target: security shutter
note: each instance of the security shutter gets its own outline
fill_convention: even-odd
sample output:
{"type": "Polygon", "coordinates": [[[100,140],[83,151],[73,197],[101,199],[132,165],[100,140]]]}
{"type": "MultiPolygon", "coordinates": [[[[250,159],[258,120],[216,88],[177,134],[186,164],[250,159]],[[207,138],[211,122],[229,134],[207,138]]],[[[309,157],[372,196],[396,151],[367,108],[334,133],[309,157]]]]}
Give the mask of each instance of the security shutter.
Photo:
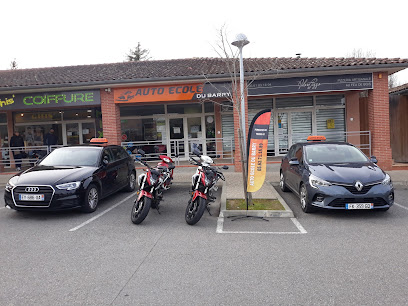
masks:
{"type": "Polygon", "coordinates": [[[292,140],[292,144],[303,141],[305,141],[310,134],[311,136],[312,130],[312,112],[292,112],[291,115],[292,140]]]}
{"type": "Polygon", "coordinates": [[[222,136],[224,140],[223,143],[223,150],[225,151],[229,151],[235,147],[234,144],[234,121],[233,114],[231,113],[224,113],[221,115],[222,123],[222,136]],[[232,139],[232,147],[231,149],[231,144],[230,139],[232,139]]]}
{"type": "Polygon", "coordinates": [[[344,132],[346,131],[345,124],[345,108],[335,108],[333,109],[320,109],[316,110],[317,132],[318,135],[324,135],[328,141],[345,141],[345,137],[344,132]],[[333,119],[334,121],[334,127],[333,124],[333,119]]]}

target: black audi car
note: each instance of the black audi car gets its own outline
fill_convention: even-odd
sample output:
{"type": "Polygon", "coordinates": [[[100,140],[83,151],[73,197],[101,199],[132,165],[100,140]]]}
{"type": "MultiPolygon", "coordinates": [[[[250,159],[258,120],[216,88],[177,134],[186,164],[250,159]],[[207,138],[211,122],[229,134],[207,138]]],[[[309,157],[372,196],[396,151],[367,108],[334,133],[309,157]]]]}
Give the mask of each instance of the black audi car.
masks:
{"type": "Polygon", "coordinates": [[[16,175],[10,179],[5,188],[5,206],[17,210],[59,210],[79,208],[86,212],[92,212],[96,210],[99,200],[123,188],[130,192],[135,189],[136,179],[136,174],[134,161],[131,157],[122,147],[114,145],[105,145],[99,141],[89,145],[63,147],[54,150],[36,165],[29,169],[16,175]]]}
{"type": "Polygon", "coordinates": [[[324,141],[324,137],[310,137],[312,141],[308,142],[294,144],[282,161],[280,172],[280,187],[282,191],[290,190],[299,196],[302,210],[307,213],[312,212],[317,208],[350,210],[359,209],[368,209],[387,210],[394,204],[394,190],[390,176],[376,165],[377,161],[374,156],[370,159],[357,148],[349,143],[337,142],[313,141],[317,139],[324,141]]]}

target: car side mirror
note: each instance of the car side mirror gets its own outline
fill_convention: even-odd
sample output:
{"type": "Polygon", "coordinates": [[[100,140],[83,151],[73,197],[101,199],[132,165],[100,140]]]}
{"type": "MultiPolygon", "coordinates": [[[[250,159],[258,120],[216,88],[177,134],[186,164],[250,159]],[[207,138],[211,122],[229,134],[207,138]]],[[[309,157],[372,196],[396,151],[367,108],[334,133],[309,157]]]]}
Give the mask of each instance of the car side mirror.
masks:
{"type": "Polygon", "coordinates": [[[289,165],[296,166],[300,165],[299,164],[299,160],[298,162],[297,158],[293,158],[289,161],[289,165]]]}
{"type": "Polygon", "coordinates": [[[226,165],[225,164],[222,168],[225,170],[228,170],[230,168],[226,165]]]}
{"type": "Polygon", "coordinates": [[[371,156],[370,160],[372,160],[370,161],[376,164],[378,163],[378,161],[375,156],[371,156]]]}
{"type": "Polygon", "coordinates": [[[109,163],[108,157],[106,155],[103,159],[103,161],[102,161],[104,166],[107,166],[109,163]]]}

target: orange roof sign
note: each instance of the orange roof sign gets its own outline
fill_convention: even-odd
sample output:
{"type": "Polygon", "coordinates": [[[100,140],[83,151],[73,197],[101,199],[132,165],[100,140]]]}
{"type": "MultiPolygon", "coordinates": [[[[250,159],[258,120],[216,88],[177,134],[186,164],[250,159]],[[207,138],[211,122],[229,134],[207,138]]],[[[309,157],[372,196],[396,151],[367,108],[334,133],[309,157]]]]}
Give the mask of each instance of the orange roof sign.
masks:
{"type": "Polygon", "coordinates": [[[107,144],[108,142],[109,141],[105,138],[92,138],[90,141],[91,144],[107,144]]]}
{"type": "Polygon", "coordinates": [[[324,136],[308,136],[307,139],[307,141],[325,141],[326,139],[326,137],[324,136]]]}

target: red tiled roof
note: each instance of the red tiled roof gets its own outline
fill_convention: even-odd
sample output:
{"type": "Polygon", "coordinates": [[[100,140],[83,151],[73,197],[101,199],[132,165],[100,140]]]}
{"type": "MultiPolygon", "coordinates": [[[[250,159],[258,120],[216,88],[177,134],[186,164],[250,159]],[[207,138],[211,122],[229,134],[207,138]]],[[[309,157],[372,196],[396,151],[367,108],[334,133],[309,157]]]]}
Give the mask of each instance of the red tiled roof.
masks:
{"type": "MultiPolygon", "coordinates": [[[[29,69],[5,70],[0,71],[0,92],[12,89],[76,86],[131,83],[131,82],[162,81],[180,79],[197,79],[206,76],[213,78],[230,76],[229,69],[226,60],[221,58],[189,58],[191,59],[157,60],[103,64],[29,69]]],[[[320,69],[336,70],[346,68],[355,69],[362,68],[373,69],[379,66],[403,68],[408,67],[408,59],[370,58],[248,58],[243,60],[246,73],[255,73],[270,74],[294,72],[298,70],[305,71],[316,71],[320,69]]]]}

